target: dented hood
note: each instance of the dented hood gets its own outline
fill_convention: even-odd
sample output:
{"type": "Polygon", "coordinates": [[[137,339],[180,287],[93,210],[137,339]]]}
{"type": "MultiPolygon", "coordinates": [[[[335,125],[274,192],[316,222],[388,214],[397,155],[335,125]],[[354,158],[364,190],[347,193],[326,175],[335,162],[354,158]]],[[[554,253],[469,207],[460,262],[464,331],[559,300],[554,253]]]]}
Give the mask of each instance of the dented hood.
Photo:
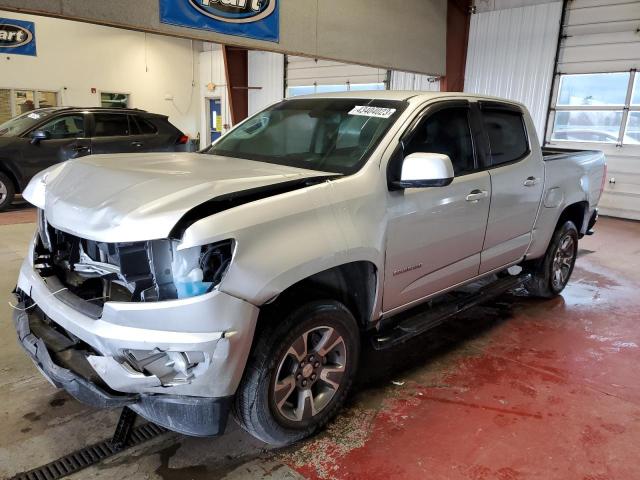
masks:
{"type": "Polygon", "coordinates": [[[29,197],[38,197],[34,192],[41,184],[44,188],[44,203],[47,219],[54,227],[83,238],[105,242],[124,242],[166,238],[176,224],[187,212],[208,201],[220,196],[295,180],[323,176],[322,172],[240,159],[188,153],[163,153],[159,154],[134,154],[98,155],[70,161],[35,178],[24,196],[33,203],[29,197]]]}

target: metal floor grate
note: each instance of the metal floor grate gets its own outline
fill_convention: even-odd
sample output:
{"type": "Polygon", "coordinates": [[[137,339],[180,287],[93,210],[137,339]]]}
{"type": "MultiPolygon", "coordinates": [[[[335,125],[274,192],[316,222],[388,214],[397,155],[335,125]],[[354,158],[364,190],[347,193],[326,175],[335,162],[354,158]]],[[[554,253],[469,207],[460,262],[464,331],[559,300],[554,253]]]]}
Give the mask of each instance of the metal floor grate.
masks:
{"type": "Polygon", "coordinates": [[[124,447],[118,448],[114,445],[111,439],[80,449],[48,464],[14,476],[9,480],[53,480],[60,479],[99,463],[105,459],[115,455],[135,446],[150,440],[166,432],[168,430],[152,423],[147,423],[131,429],[129,440],[124,447]]]}

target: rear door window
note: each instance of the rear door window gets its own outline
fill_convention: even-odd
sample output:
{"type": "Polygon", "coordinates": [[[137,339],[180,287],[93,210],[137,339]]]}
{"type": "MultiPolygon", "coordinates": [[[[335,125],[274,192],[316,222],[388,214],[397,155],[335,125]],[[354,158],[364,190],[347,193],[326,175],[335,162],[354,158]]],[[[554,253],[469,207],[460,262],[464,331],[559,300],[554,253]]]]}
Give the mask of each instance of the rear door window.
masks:
{"type": "Polygon", "coordinates": [[[504,164],[516,161],[522,158],[529,153],[529,148],[526,130],[522,113],[505,109],[498,109],[482,108],[482,115],[484,126],[487,133],[490,146],[492,166],[504,164]]]}
{"type": "Polygon", "coordinates": [[[152,135],[157,133],[157,128],[149,121],[139,116],[135,116],[131,115],[133,116],[129,116],[129,120],[131,129],[131,135],[152,135]]]}
{"type": "Polygon", "coordinates": [[[128,117],[126,114],[108,114],[98,113],[94,115],[95,128],[94,137],[105,137],[126,136],[130,135],[130,129],[128,117]]]}

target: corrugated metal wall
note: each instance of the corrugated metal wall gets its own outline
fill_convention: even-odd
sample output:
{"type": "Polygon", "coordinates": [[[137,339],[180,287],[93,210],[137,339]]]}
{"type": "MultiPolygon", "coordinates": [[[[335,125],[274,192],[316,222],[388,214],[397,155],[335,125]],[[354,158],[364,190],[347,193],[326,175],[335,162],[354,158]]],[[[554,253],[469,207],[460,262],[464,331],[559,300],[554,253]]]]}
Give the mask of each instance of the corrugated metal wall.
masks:
{"type": "Polygon", "coordinates": [[[549,3],[480,13],[472,15],[466,71],[465,91],[508,98],[521,102],[527,106],[534,120],[538,134],[542,138],[546,121],[548,104],[552,81],[562,7],[562,2],[549,3]]]}
{"type": "Polygon", "coordinates": [[[260,90],[253,89],[249,90],[249,114],[250,116],[262,110],[268,106],[283,99],[284,93],[284,55],[276,53],[256,51],[249,51],[248,60],[248,81],[250,87],[260,87],[260,90]]]}
{"type": "Polygon", "coordinates": [[[440,82],[438,77],[434,77],[406,72],[393,71],[391,75],[391,81],[390,90],[436,91],[440,91],[440,82]]]}

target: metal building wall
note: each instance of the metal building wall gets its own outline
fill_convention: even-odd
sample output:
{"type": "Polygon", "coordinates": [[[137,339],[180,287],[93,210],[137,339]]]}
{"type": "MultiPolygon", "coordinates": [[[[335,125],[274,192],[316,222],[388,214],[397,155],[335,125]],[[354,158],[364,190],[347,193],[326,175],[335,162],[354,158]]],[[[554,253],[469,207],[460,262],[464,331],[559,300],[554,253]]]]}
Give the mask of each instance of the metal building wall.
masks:
{"type": "Polygon", "coordinates": [[[283,99],[284,93],[284,54],[258,51],[249,51],[248,60],[249,88],[249,116],[257,113],[270,105],[283,99]]]}
{"type": "Polygon", "coordinates": [[[551,89],[562,7],[562,2],[548,3],[479,13],[472,15],[466,68],[465,91],[507,98],[521,102],[527,106],[534,120],[539,137],[542,138],[546,121],[549,98],[551,89]]]}

